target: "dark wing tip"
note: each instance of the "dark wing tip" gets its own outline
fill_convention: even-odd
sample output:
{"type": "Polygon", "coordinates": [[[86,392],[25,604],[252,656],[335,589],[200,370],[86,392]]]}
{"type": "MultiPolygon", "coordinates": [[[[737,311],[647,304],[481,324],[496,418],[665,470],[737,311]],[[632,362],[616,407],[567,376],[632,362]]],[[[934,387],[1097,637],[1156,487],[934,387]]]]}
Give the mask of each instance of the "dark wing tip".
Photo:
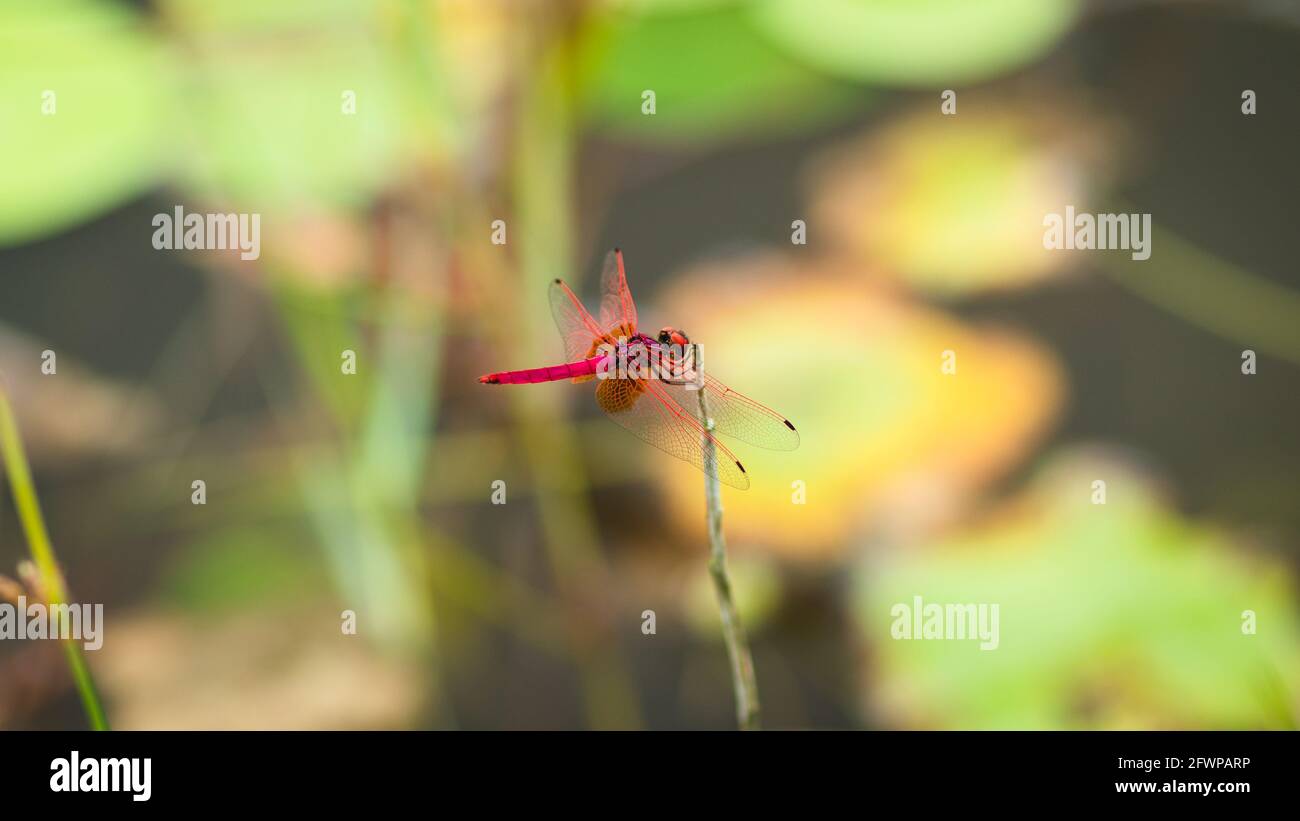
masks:
{"type": "Polygon", "coordinates": [[[793,431],[797,430],[789,420],[783,420],[786,427],[793,431]]]}
{"type": "Polygon", "coordinates": [[[738,461],[735,462],[735,463],[742,473],[746,473],[746,472],[742,464],[738,461]]]}

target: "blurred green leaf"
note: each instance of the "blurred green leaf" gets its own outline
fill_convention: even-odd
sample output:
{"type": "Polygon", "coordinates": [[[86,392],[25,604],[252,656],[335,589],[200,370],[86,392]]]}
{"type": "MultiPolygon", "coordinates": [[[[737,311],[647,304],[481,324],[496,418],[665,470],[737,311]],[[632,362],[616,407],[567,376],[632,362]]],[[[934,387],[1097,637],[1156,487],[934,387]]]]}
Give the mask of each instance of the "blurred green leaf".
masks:
{"type": "Polygon", "coordinates": [[[282,276],[275,293],[281,319],[314,389],[339,423],[346,429],[353,430],[359,425],[374,384],[373,369],[367,359],[369,351],[358,343],[360,322],[368,307],[367,292],[359,288],[319,291],[304,287],[282,276]],[[342,373],[343,351],[352,350],[356,355],[356,374],[342,373]]]}
{"type": "Polygon", "coordinates": [[[757,30],[742,6],[726,5],[684,10],[675,7],[622,19],[611,28],[609,40],[600,42],[586,56],[586,70],[592,78],[587,105],[594,127],[626,137],[679,143],[756,133],[769,137],[801,132],[870,102],[870,93],[835,82],[787,57],[757,30]],[[655,92],[655,114],[642,114],[643,91],[655,92]]]}
{"type": "Polygon", "coordinates": [[[172,0],[169,11],[193,49],[186,100],[191,163],[182,169],[182,179],[204,196],[261,211],[305,205],[360,206],[397,171],[404,114],[400,78],[385,54],[375,4],[285,0],[272,4],[242,0],[217,4],[187,0],[172,0]],[[355,96],[355,114],[344,113],[345,92],[355,96]]]}
{"type": "Polygon", "coordinates": [[[766,0],[759,5],[755,18],[766,33],[808,64],[854,80],[905,85],[942,85],[948,87],[981,80],[1036,59],[1070,27],[1078,11],[1076,0],[844,0],[766,0]]]}
{"type": "MultiPolygon", "coordinates": [[[[974,492],[1022,458],[1055,416],[1061,400],[1062,376],[1054,358],[1032,342],[988,327],[973,327],[870,284],[860,265],[780,252],[710,260],[678,274],[655,300],[663,315],[709,345],[709,369],[728,384],[787,416],[803,434],[798,450],[773,451],[736,444],[736,452],[755,479],[749,491],[726,494],[727,533],[736,553],[751,546],[810,562],[840,558],[863,528],[911,528],[940,511],[957,509],[974,492]],[[942,351],[962,351],[962,379],[952,379],[941,372],[942,351]],[[791,504],[796,486],[806,490],[808,504],[791,504]]],[[[699,486],[682,474],[680,462],[668,456],[637,455],[662,475],[661,488],[673,516],[685,533],[702,528],[699,486]]]]}
{"type": "Polygon", "coordinates": [[[240,526],[218,531],[187,547],[164,572],[158,590],[164,601],[198,612],[219,612],[242,607],[308,600],[330,586],[316,561],[307,536],[299,535],[296,540],[305,547],[294,549],[295,534],[267,527],[240,526]]]}
{"type": "Polygon", "coordinates": [[[890,725],[967,729],[1020,728],[1176,729],[1293,728],[1300,648],[1292,582],[1281,564],[1247,552],[1226,535],[1168,512],[1139,477],[1114,460],[1070,458],[1057,462],[1028,494],[983,528],[958,534],[884,563],[865,561],[856,576],[858,621],[873,649],[871,679],[865,686],[874,712],[890,725]],[[952,604],[982,603],[999,605],[999,647],[981,651],[978,640],[891,640],[892,607],[920,595],[925,603],[952,604]],[[1091,504],[1093,479],[1107,479],[1107,503],[1091,504]],[[1242,633],[1242,612],[1257,613],[1258,634],[1242,633]]]}
{"type": "Polygon", "coordinates": [[[19,243],[47,235],[91,217],[144,190],[168,166],[169,148],[163,137],[169,112],[167,87],[170,66],[161,47],[122,4],[88,0],[10,0],[0,5],[0,159],[6,195],[0,199],[0,243],[19,243]]]}

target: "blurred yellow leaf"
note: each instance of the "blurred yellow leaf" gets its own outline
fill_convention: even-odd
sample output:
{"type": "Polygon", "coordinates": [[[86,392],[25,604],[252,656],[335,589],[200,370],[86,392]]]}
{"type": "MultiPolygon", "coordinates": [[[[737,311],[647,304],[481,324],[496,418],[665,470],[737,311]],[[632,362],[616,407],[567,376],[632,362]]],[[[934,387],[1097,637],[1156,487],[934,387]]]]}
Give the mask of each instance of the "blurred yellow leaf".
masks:
{"type": "MultiPolygon", "coordinates": [[[[964,326],[952,318],[876,290],[850,268],[806,262],[793,255],[768,254],[700,266],[681,275],[659,302],[664,322],[681,327],[706,348],[707,369],[731,387],[781,412],[798,427],[803,441],[793,452],[766,451],[727,440],[747,467],[753,483],[747,492],[726,492],[727,537],[739,547],[753,545],[807,559],[841,555],[852,538],[871,531],[914,528],[949,516],[970,492],[1018,461],[1053,419],[1062,399],[1062,377],[1050,356],[1027,341],[999,331],[964,326]],[[957,372],[950,376],[940,372],[945,350],[955,352],[957,372]],[[803,482],[806,504],[795,504],[796,482],[803,482]]],[[[674,515],[685,527],[700,531],[703,521],[703,479],[673,459],[642,455],[658,467],[674,515]]]]}
{"type": "Polygon", "coordinates": [[[1068,204],[1082,210],[1099,178],[1096,158],[1100,129],[1043,106],[1030,111],[982,99],[962,97],[956,117],[941,116],[937,103],[843,146],[824,157],[811,176],[813,215],[810,225],[827,233],[832,244],[858,259],[865,260],[921,290],[945,294],[1021,286],[1061,272],[1073,261],[1070,254],[1043,248],[1044,215],[1061,212],[1068,204]]]}

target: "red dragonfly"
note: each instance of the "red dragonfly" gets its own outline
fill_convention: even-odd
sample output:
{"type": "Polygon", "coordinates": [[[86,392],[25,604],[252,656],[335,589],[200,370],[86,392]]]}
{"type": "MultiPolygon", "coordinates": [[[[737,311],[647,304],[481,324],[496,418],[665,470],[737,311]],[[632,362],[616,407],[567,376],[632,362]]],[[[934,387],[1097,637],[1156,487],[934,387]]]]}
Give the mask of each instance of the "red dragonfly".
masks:
{"type": "Polygon", "coordinates": [[[653,338],[638,331],[637,311],[628,288],[621,251],[616,248],[607,255],[602,272],[602,295],[599,321],[591,315],[563,280],[555,279],[549,288],[552,313],[564,341],[566,362],[560,365],[483,375],[478,381],[489,384],[529,384],[570,379],[577,384],[599,378],[595,393],[597,404],[610,418],[643,440],[734,487],[748,489],[750,481],[739,459],[713,435],[717,432],[771,450],[794,450],[801,440],[794,426],[782,415],[750,399],[693,366],[693,348],[685,331],[665,326],[653,338]],[[708,414],[701,408],[699,387],[703,385],[708,414]],[[658,364],[649,368],[635,366],[648,360],[658,364]],[[707,452],[706,443],[712,443],[712,454],[707,452]]]}

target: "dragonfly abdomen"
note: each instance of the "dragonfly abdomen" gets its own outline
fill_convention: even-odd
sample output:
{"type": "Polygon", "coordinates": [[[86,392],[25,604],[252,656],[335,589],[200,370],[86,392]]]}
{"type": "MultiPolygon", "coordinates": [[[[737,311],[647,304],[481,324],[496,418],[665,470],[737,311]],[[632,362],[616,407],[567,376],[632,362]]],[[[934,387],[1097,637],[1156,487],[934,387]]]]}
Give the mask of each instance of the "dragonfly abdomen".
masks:
{"type": "Polygon", "coordinates": [[[489,384],[534,384],[596,375],[600,362],[606,357],[602,355],[583,360],[551,366],[515,371],[495,373],[479,377],[479,382],[489,384]]]}

